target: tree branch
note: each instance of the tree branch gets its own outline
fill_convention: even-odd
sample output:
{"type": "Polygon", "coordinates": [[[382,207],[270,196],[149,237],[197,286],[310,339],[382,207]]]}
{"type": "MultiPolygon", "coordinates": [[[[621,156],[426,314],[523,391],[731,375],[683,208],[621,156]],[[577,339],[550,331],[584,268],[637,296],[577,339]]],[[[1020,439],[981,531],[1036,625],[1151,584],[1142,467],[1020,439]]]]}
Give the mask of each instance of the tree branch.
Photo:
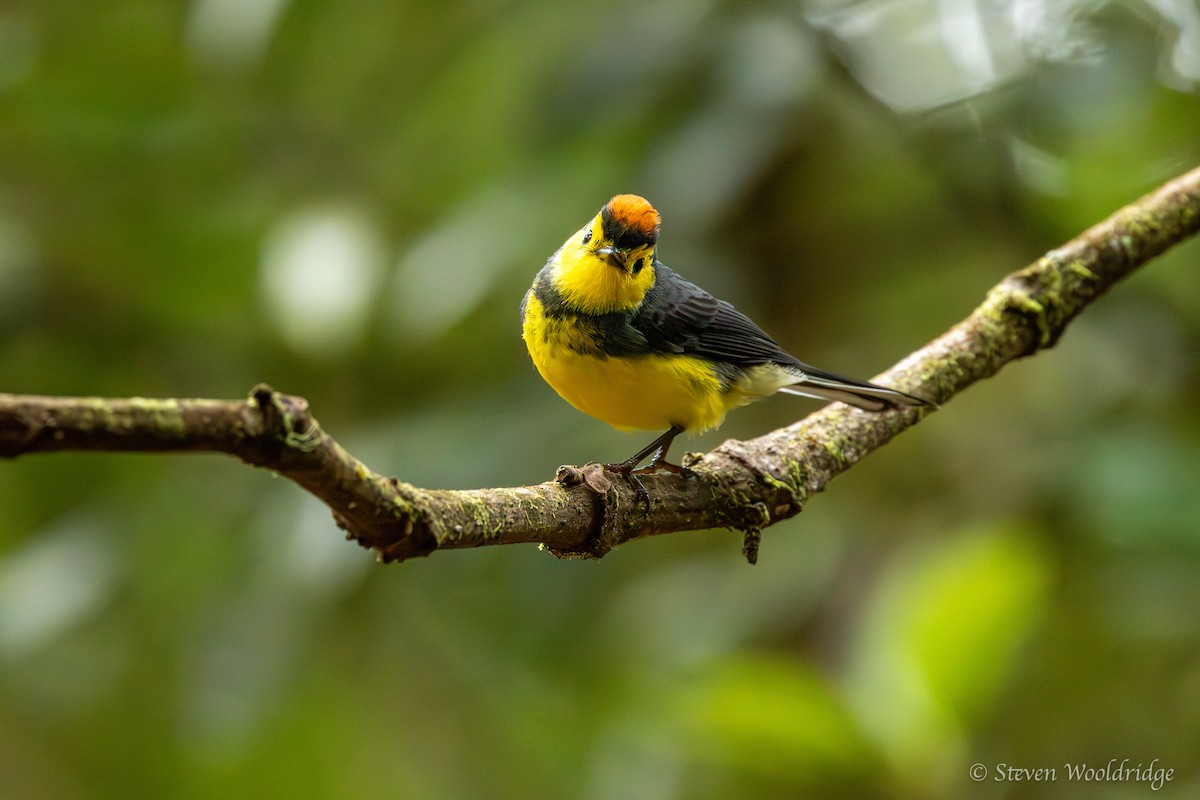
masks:
{"type": "MultiPolygon", "coordinates": [[[[833,403],[794,424],[749,441],[728,441],[709,453],[684,459],[699,480],[663,473],[642,478],[653,499],[648,510],[639,504],[631,486],[596,467],[561,467],[555,481],[527,487],[466,490],[425,490],[372,472],[323,431],[303,398],[285,395],[260,384],[245,401],[70,398],[0,394],[0,457],[65,450],[165,452],[218,451],[290,478],[328,504],[349,538],[377,551],[382,561],[399,561],[445,549],[536,541],[557,554],[599,557],[618,544],[645,536],[727,526],[746,532],[746,556],[753,562],[760,530],[798,513],[809,496],[822,490],[832,478],[932,412],[926,408],[870,413],[833,403]]],[[[1200,232],[1200,172],[1200,168],[1175,179],[1000,282],[964,321],[875,379],[944,403],[976,381],[994,375],[1004,364],[1052,346],[1075,316],[1125,276],[1174,245],[1200,232]]]]}

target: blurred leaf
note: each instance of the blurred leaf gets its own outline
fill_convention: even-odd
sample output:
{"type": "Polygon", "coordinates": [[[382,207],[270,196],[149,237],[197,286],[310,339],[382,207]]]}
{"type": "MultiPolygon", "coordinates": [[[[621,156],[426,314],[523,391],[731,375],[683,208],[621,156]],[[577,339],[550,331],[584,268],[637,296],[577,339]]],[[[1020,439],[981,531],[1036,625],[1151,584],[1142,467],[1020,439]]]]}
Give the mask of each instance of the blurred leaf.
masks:
{"type": "Polygon", "coordinates": [[[1075,472],[1072,481],[1087,531],[1122,547],[1141,549],[1172,547],[1193,555],[1200,551],[1200,493],[1196,489],[1196,477],[1200,472],[1200,455],[1193,441],[1183,440],[1156,419],[1117,422],[1101,429],[1080,447],[1080,458],[1089,468],[1075,472]]]}
{"type": "Polygon", "coordinates": [[[862,784],[869,784],[878,757],[835,687],[810,667],[802,663],[767,654],[737,656],[717,661],[691,682],[683,696],[687,708],[688,732],[697,754],[760,775],[803,785],[835,784],[851,777],[862,784]]]}
{"type": "Polygon", "coordinates": [[[1032,528],[1020,524],[1008,523],[964,533],[935,547],[926,542],[914,543],[889,570],[871,601],[857,647],[849,688],[863,722],[891,756],[896,767],[910,776],[934,775],[951,764],[955,746],[994,704],[1027,637],[1044,609],[1051,568],[1032,528]]]}

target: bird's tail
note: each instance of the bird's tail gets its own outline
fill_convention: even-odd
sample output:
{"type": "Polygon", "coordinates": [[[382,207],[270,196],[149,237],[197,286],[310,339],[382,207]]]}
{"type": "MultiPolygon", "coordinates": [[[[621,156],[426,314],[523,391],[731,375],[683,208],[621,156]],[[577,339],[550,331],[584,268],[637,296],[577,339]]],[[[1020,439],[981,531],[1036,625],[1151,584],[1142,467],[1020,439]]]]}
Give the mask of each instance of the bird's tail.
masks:
{"type": "Polygon", "coordinates": [[[935,406],[931,402],[906,393],[867,382],[849,379],[820,371],[805,371],[796,375],[799,379],[796,383],[781,387],[779,391],[790,394],[832,401],[840,401],[865,410],[874,411],[907,406],[935,406]]]}

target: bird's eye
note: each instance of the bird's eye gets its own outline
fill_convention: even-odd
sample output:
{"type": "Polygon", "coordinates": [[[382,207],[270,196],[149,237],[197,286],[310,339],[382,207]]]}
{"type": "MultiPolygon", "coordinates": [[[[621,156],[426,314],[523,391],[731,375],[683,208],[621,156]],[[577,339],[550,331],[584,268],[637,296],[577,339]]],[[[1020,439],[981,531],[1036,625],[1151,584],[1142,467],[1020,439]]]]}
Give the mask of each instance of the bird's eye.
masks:
{"type": "Polygon", "coordinates": [[[638,258],[634,263],[632,267],[632,274],[637,275],[642,269],[644,265],[645,259],[643,258],[638,258]]]}
{"type": "Polygon", "coordinates": [[[593,234],[592,230],[588,230],[584,235],[581,243],[586,244],[591,241],[593,234]]]}

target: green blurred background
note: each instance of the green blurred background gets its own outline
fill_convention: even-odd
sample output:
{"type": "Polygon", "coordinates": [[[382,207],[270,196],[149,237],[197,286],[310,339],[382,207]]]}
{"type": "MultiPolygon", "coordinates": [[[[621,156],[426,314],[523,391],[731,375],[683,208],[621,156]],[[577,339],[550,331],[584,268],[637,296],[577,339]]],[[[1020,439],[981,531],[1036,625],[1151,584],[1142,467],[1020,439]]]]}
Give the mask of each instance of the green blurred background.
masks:
{"type": "MultiPolygon", "coordinates": [[[[539,380],[520,343],[517,304],[543,260],[615,192],[642,192],[664,213],[663,260],[745,309],[805,361],[856,376],[876,374],[968,313],[996,280],[1200,160],[1200,13],[1192,0],[1142,2],[933,0],[599,3],[431,2],[10,0],[0,5],[0,392],[239,398],[258,380],[309,398],[323,426],[375,469],[428,488],[518,485],[550,479],[557,464],[622,458],[646,442],[578,414],[539,380]]],[[[529,545],[446,554],[387,568],[339,535],[325,508],[291,484],[219,456],[52,455],[0,463],[0,795],[6,798],[722,798],[1197,797],[1200,786],[1200,247],[1191,242],[1150,265],[1080,317],[1059,346],[978,385],[837,481],[797,518],[766,531],[758,567],[745,565],[734,532],[689,533],[629,544],[598,562],[561,562],[529,545]],[[1063,765],[1126,760],[1175,770],[1160,792],[1136,782],[1069,783],[1063,765]],[[995,781],[999,765],[1057,768],[1056,782],[995,781]]],[[[691,449],[767,432],[815,408],[781,397],[742,411],[691,449]]]]}

